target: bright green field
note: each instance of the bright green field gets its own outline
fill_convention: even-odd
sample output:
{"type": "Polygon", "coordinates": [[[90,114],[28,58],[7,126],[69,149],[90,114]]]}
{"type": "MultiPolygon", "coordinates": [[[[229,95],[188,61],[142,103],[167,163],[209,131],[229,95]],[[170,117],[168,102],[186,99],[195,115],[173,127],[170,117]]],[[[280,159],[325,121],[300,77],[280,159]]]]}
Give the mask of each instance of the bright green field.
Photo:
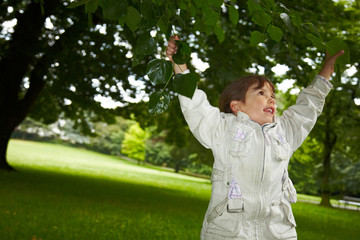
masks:
{"type": "MultiPolygon", "coordinates": [[[[116,158],[80,149],[76,149],[57,145],[14,140],[9,143],[8,158],[18,171],[9,173],[0,171],[0,240],[16,239],[23,240],[51,240],[60,239],[64,240],[119,239],[198,239],[203,217],[207,207],[211,188],[209,180],[197,178],[139,166],[116,158]]],[[[360,234],[360,212],[340,209],[330,209],[311,204],[297,203],[293,207],[298,226],[299,240],[359,239],[360,234]]]]}

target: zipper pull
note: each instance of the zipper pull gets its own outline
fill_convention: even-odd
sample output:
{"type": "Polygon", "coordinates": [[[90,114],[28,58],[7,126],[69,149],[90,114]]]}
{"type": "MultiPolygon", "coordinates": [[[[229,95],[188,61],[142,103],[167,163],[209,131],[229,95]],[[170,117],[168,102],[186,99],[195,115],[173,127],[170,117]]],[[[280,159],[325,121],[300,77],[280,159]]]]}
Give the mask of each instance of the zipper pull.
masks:
{"type": "Polygon", "coordinates": [[[270,145],[270,139],[268,135],[264,130],[263,132],[265,139],[265,141],[268,146],[270,145]]]}

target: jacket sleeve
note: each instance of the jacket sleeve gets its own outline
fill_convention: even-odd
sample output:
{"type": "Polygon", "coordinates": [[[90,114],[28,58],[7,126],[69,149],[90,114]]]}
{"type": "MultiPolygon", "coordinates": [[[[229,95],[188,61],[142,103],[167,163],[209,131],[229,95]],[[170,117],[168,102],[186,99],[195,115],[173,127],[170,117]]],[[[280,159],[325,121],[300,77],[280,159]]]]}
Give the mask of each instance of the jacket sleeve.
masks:
{"type": "Polygon", "coordinates": [[[299,148],[310,132],[314,126],[323,109],[325,103],[325,99],[332,87],[332,84],[327,80],[318,74],[314,79],[312,83],[300,93],[297,99],[296,104],[290,107],[284,111],[282,116],[280,117],[280,121],[284,128],[286,137],[288,143],[290,143],[294,151],[299,148]]]}
{"type": "Polygon", "coordinates": [[[217,140],[219,136],[216,136],[216,132],[220,125],[221,117],[220,111],[218,108],[214,107],[208,102],[206,94],[202,90],[196,89],[195,93],[191,99],[187,97],[179,95],[179,99],[182,112],[189,127],[191,131],[198,141],[206,148],[212,148],[213,145],[217,140]]]}

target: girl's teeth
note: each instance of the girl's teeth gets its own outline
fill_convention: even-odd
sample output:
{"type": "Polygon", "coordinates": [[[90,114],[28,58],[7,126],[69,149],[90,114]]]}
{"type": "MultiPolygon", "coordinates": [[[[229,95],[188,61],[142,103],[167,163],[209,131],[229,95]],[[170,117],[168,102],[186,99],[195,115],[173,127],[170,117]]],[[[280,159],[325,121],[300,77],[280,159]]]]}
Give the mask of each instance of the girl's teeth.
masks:
{"type": "Polygon", "coordinates": [[[266,112],[273,113],[273,109],[269,108],[265,110],[268,111],[266,112]]]}

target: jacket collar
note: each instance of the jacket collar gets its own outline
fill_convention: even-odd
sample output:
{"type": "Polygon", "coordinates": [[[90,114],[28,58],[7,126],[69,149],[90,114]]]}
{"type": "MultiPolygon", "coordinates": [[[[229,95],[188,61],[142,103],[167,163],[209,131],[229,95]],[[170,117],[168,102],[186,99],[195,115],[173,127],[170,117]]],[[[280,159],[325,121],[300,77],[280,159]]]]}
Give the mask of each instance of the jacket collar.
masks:
{"type": "Polygon", "coordinates": [[[255,122],[250,119],[248,115],[244,113],[239,111],[236,117],[236,121],[243,123],[245,123],[249,124],[253,126],[265,127],[265,126],[270,128],[276,125],[278,121],[278,118],[275,116],[274,115],[273,121],[274,122],[265,124],[262,126],[255,122]]]}

